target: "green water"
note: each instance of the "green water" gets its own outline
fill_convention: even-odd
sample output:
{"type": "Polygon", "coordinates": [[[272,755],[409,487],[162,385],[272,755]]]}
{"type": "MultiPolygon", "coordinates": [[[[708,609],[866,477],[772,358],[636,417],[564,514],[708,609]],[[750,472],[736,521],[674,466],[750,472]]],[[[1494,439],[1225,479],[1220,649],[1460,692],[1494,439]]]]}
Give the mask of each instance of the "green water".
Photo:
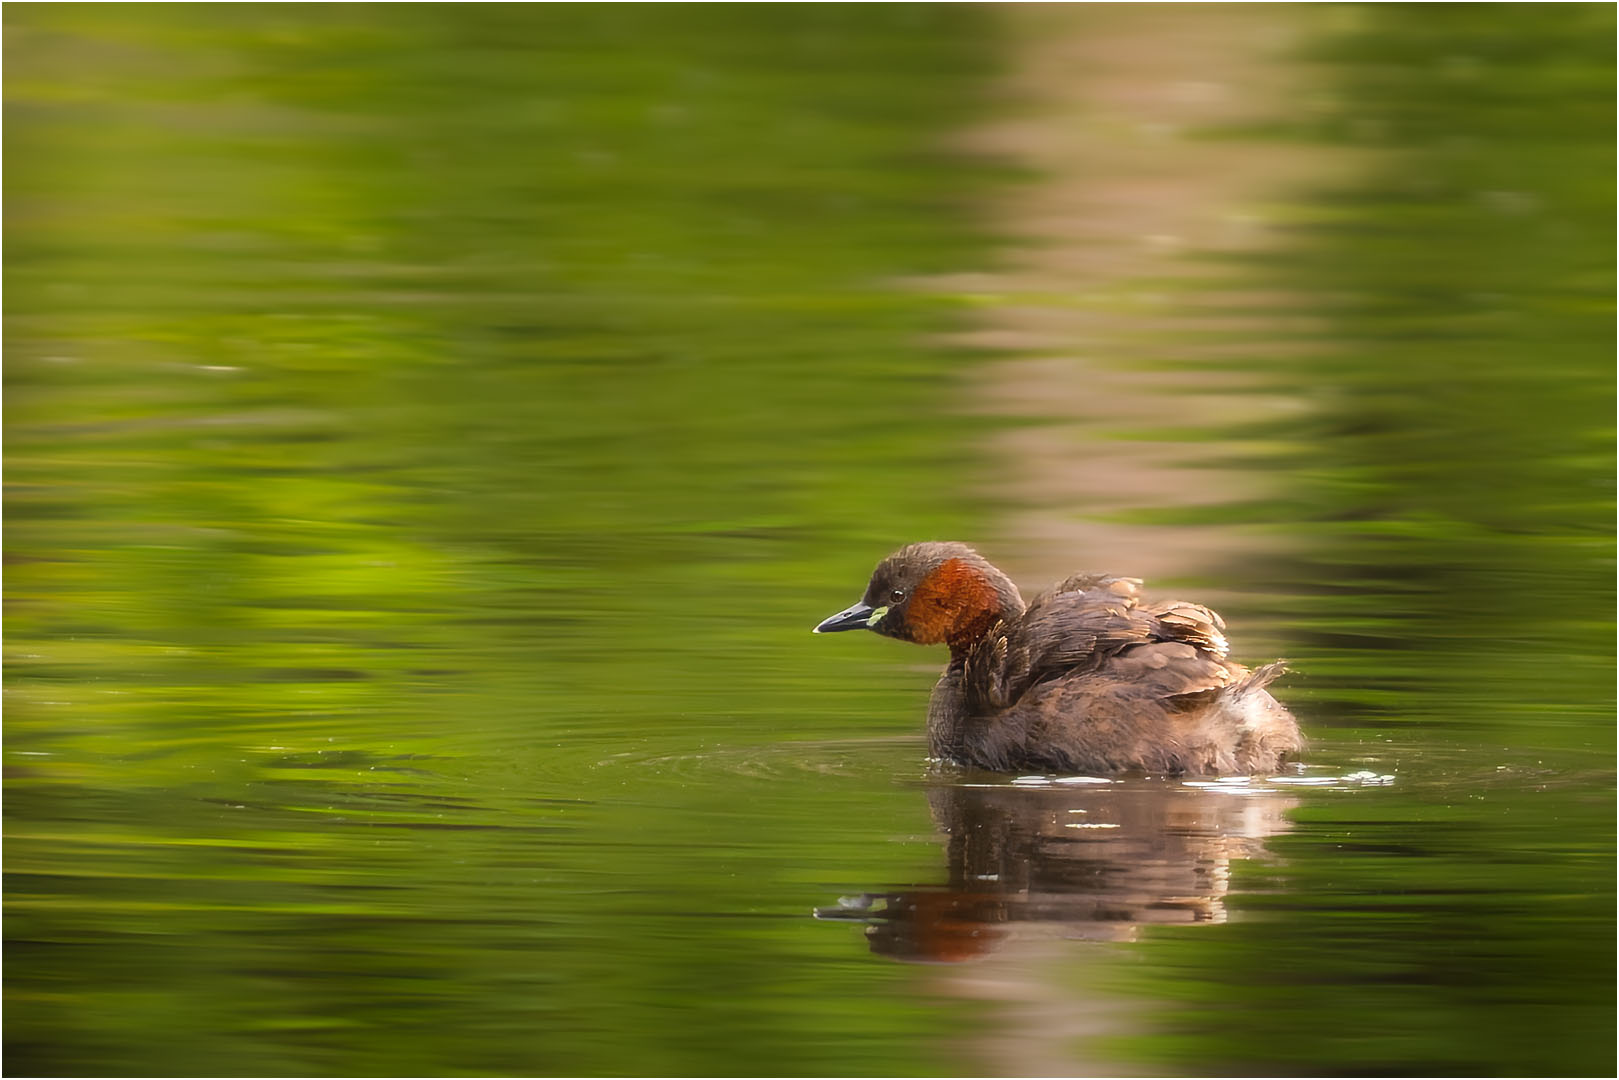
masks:
{"type": "MultiPolygon", "coordinates": [[[[28,6],[7,9],[5,1043],[12,1074],[921,1074],[1022,1071],[1005,1033],[1048,1025],[1058,1072],[1100,1061],[1150,1072],[1607,1073],[1614,1067],[1612,9],[1596,6],[1346,7],[1300,47],[1333,88],[1263,133],[1303,154],[1347,146],[1375,152],[1377,167],[1293,195],[1289,245],[1239,268],[1259,290],[1282,282],[1314,308],[1239,365],[1311,407],[1240,431],[1183,423],[1176,438],[1273,446],[1284,497],[1199,511],[1298,538],[1296,557],[1255,565],[1236,637],[1288,656],[1297,672],[1280,691],[1312,735],[1311,771],[1247,797],[1167,783],[1019,786],[930,767],[919,732],[932,657],[889,641],[810,638],[808,627],[854,598],[871,563],[899,542],[938,535],[995,543],[997,508],[976,498],[984,420],[961,416],[962,378],[985,358],[941,344],[983,302],[910,284],[1001,258],[982,207],[1026,178],[947,150],[951,135],[991,115],[1010,48],[994,9],[960,5],[28,6]],[[949,981],[989,964],[1059,1001],[1108,999],[1113,1026],[1076,1034],[949,981]],[[1037,962],[1015,948],[1022,927],[1048,930],[1037,962]],[[891,956],[980,959],[960,967],[898,963],[891,956]]],[[[1198,523],[1189,510],[1137,519],[1143,531],[1198,523]]],[[[1205,304],[1195,274],[1164,286],[1205,304]]]]}

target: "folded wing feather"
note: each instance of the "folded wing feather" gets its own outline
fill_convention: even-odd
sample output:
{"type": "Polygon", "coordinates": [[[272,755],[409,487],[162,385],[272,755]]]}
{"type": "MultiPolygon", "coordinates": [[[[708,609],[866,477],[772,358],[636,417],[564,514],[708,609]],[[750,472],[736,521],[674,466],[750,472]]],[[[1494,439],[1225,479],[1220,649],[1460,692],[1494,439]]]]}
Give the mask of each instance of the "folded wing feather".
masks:
{"type": "Polygon", "coordinates": [[[1247,672],[1226,659],[1229,649],[1220,617],[1206,607],[1183,601],[1167,601],[1141,607],[1139,579],[1090,574],[1074,576],[1034,600],[1016,623],[1001,622],[968,654],[964,681],[974,699],[968,704],[976,712],[1002,710],[1014,704],[1032,687],[1061,675],[1090,673],[1139,686],[1142,692],[1162,699],[1229,687],[1247,672]]]}

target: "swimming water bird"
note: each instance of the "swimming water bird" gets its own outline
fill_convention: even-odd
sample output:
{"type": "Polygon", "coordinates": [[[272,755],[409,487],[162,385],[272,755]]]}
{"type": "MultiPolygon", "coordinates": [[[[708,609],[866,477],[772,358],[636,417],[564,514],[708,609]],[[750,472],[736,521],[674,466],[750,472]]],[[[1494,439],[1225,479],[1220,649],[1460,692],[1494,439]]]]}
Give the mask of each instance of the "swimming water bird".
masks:
{"type": "Polygon", "coordinates": [[[1140,580],[1097,574],[1074,575],[1026,605],[1009,577],[963,543],[929,542],[904,547],[879,563],[860,602],[818,624],[816,634],[861,629],[919,644],[946,644],[950,661],[931,694],[927,725],[932,756],[989,770],[1082,773],[1235,774],[1273,771],[1303,747],[1297,722],[1265,689],[1284,669],[1280,662],[1251,670],[1229,659],[1222,618],[1204,606],[1182,601],[1147,603],[1140,597],[1140,580]]]}

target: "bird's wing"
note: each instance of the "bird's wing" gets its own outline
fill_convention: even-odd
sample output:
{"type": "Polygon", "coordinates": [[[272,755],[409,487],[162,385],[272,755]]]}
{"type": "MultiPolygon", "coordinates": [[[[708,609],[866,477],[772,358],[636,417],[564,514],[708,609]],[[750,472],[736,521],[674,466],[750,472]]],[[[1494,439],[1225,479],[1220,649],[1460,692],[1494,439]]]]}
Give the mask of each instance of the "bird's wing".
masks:
{"type": "Polygon", "coordinates": [[[968,654],[965,683],[975,710],[1000,710],[1013,704],[1035,685],[1069,674],[1089,674],[1137,684],[1160,698],[1221,688],[1232,682],[1234,666],[1223,662],[1228,650],[1220,617],[1203,606],[1181,601],[1160,602],[1143,608],[1139,603],[1140,580],[1080,574],[1034,600],[1021,618],[999,624],[968,654]]]}

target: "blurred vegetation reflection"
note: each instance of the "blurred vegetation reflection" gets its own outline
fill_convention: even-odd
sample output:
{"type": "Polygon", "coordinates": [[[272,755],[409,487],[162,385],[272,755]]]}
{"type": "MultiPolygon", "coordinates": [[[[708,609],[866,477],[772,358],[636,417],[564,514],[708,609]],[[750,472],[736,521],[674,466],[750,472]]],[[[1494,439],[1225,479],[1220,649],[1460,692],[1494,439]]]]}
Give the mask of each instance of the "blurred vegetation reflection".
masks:
{"type": "MultiPolygon", "coordinates": [[[[962,1071],[961,1040],[987,1022],[808,911],[841,895],[945,881],[918,732],[928,678],[902,646],[822,653],[806,633],[876,557],[904,540],[993,533],[968,484],[982,473],[954,394],[968,356],[938,343],[973,298],[930,295],[910,282],[994,258],[973,209],[1005,177],[940,148],[984,110],[1003,51],[994,9],[967,5],[34,5],[7,9],[6,1046],[14,1073],[918,1074],[962,1071]]],[[[1258,434],[1282,446],[1297,491],[1286,504],[1212,509],[1306,534],[1308,555],[1265,569],[1261,618],[1304,675],[1285,696],[1315,734],[1314,756],[1401,772],[1392,788],[1300,802],[1270,864],[1238,865],[1219,928],[1158,926],[1128,946],[1136,962],[1100,973],[1125,998],[1171,1002],[1152,1032],[1113,1039],[1114,1055],[1177,1071],[1589,1072],[1613,1067],[1612,9],[1597,6],[1349,6],[1309,48],[1336,82],[1334,97],[1276,127],[1276,140],[1378,148],[1380,169],[1299,204],[1294,245],[1249,272],[1310,296],[1321,331],[1267,352],[1262,372],[1315,406],[1258,434]]]]}
{"type": "Polygon", "coordinates": [[[977,257],[965,220],[976,175],[936,149],[964,119],[992,53],[986,14],[964,7],[404,5],[368,7],[52,7],[9,12],[9,423],[8,1016],[9,1064],[20,1071],[710,1073],[906,1071],[936,1059],[925,1038],[934,1019],[891,991],[905,973],[863,963],[806,916],[815,897],[893,871],[894,851],[850,841],[862,819],[926,822],[926,808],[886,777],[921,765],[910,744],[846,781],[771,779],[803,754],[784,751],[683,777],[678,756],[793,739],[912,730],[905,691],[855,667],[829,686],[807,646],[807,617],[841,594],[845,552],[887,545],[894,527],[963,532],[954,498],[917,481],[954,453],[935,420],[955,357],[922,341],[949,323],[945,303],[890,284],[977,257]],[[822,798],[856,800],[862,813],[822,818],[822,798]]]}
{"type": "Polygon", "coordinates": [[[1272,370],[1319,406],[1308,421],[1262,432],[1294,445],[1295,503],[1240,512],[1288,515],[1311,534],[1310,555],[1280,572],[1277,617],[1291,628],[1293,665],[1306,679],[1287,700],[1316,726],[1318,752],[1352,748],[1402,775],[1394,790],[1350,803],[1306,803],[1271,849],[1283,859],[1233,905],[1253,913],[1219,936],[1166,932],[1131,978],[1182,1003],[1152,1036],[1114,1046],[1169,1068],[1424,1074],[1606,1074],[1614,1069],[1614,568],[1612,10],[1588,5],[1457,5],[1382,5],[1338,11],[1335,31],[1308,47],[1337,76],[1337,100],[1277,135],[1372,152],[1372,175],[1326,191],[1300,209],[1296,244],[1256,272],[1307,296],[1329,340],[1302,339],[1272,370]]]}

